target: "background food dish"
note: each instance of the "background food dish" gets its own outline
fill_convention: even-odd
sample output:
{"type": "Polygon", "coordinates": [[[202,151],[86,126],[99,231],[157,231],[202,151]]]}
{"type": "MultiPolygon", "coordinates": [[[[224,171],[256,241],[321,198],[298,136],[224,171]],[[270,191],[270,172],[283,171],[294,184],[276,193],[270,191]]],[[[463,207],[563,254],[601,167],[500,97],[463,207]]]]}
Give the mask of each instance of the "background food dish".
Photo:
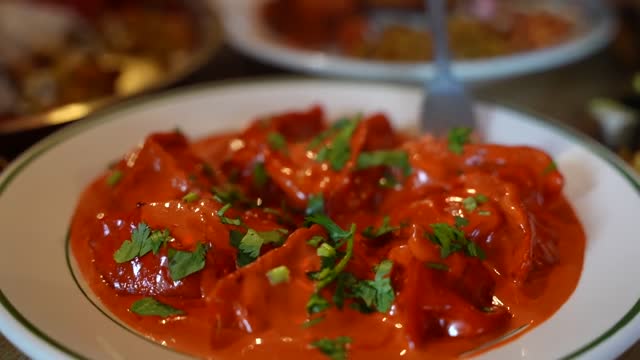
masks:
{"type": "MultiPolygon", "coordinates": [[[[0,282],[3,305],[12,308],[0,311],[2,330],[19,346],[31,354],[50,355],[70,351],[92,357],[109,352],[137,356],[181,357],[148,342],[125,330],[92,306],[75,286],[63,254],[66,225],[81,187],[125,148],[131,147],[151,129],[173,129],[177,122],[189,137],[210,131],[242,127],[237,119],[246,119],[258,114],[282,110],[282,100],[298,104],[326,103],[331,117],[359,110],[385,110],[404,127],[414,125],[421,96],[419,89],[317,81],[313,82],[284,82],[229,86],[225,88],[179,93],[147,103],[133,104],[95,120],[72,127],[39,145],[11,166],[0,180],[0,218],[5,250],[0,256],[0,282]],[[22,326],[26,319],[51,338],[45,340],[22,326]],[[50,312],[51,307],[73,308],[74,312],[50,312]],[[10,239],[39,239],[37,247],[27,242],[10,239]],[[58,171],[61,162],[72,164],[67,171],[58,171]],[[47,198],[46,202],[39,201],[35,212],[31,199],[47,198]],[[26,260],[41,267],[24,267],[26,260]],[[41,178],[46,172],[49,181],[43,185],[41,178]],[[215,108],[215,118],[223,120],[213,122],[211,108],[215,108]],[[81,149],[92,148],[91,156],[81,149]],[[38,270],[44,266],[47,270],[46,274],[38,270]]],[[[494,359],[511,359],[527,356],[537,358],[556,358],[576,352],[593,359],[616,356],[635,340],[640,330],[640,319],[636,318],[637,284],[626,281],[630,275],[640,273],[639,263],[624,253],[640,250],[632,235],[636,230],[627,216],[640,211],[637,179],[617,160],[594,143],[560,127],[545,125],[532,117],[495,106],[481,106],[479,110],[479,126],[486,131],[489,141],[513,144],[524,143],[544,148],[551,153],[568,180],[566,193],[585,225],[589,240],[582,280],[569,302],[549,321],[516,341],[485,356],[494,359]]]]}
{"type": "MultiPolygon", "coordinates": [[[[434,70],[429,63],[412,62],[396,63],[342,56],[333,51],[295,48],[291,46],[270,31],[262,20],[262,10],[267,0],[250,1],[246,0],[214,0],[223,15],[223,23],[231,44],[244,52],[261,60],[300,71],[329,75],[410,82],[421,81],[432,76],[434,70]]],[[[582,58],[596,51],[609,42],[613,34],[614,21],[607,7],[598,1],[588,2],[594,6],[585,6],[586,2],[573,2],[553,1],[541,3],[536,2],[536,8],[543,8],[553,13],[554,9],[562,9],[562,14],[572,14],[573,34],[556,46],[548,46],[537,50],[502,56],[455,62],[453,70],[461,79],[468,81],[494,80],[542,70],[566,64],[582,58]]],[[[423,20],[420,16],[417,21],[420,25],[423,20]]],[[[429,57],[425,54],[416,54],[420,57],[429,57]]]]}
{"type": "Polygon", "coordinates": [[[180,1],[173,0],[153,1],[108,1],[40,0],[0,2],[0,97],[0,134],[71,121],[83,116],[106,103],[166,85],[184,77],[204,63],[220,45],[221,36],[217,28],[216,17],[208,2],[196,0],[180,1]]]}

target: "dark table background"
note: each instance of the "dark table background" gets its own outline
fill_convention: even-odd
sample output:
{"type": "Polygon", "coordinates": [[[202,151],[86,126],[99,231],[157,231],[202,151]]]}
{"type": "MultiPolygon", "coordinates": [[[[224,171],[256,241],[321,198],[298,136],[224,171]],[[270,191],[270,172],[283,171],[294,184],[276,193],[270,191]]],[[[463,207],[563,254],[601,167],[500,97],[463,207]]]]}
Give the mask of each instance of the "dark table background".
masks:
{"type": "MultiPolygon", "coordinates": [[[[598,137],[598,127],[585,111],[588,101],[597,96],[604,96],[616,98],[623,97],[631,92],[632,69],[625,65],[614,49],[610,47],[595,55],[577,63],[553,70],[506,80],[473,85],[471,89],[474,96],[481,100],[510,105],[522,109],[532,111],[545,117],[554,119],[569,125],[591,136],[598,137]]],[[[206,82],[232,79],[253,78],[265,76],[290,76],[295,74],[290,71],[258,62],[239,53],[225,44],[216,55],[202,68],[172,87],[177,87],[206,82]]],[[[62,126],[9,135],[0,135],[0,169],[3,158],[9,161],[40,139],[62,126]]],[[[27,359],[0,335],[0,359],[27,359]]],[[[640,342],[622,356],[620,360],[640,359],[640,342]]]]}

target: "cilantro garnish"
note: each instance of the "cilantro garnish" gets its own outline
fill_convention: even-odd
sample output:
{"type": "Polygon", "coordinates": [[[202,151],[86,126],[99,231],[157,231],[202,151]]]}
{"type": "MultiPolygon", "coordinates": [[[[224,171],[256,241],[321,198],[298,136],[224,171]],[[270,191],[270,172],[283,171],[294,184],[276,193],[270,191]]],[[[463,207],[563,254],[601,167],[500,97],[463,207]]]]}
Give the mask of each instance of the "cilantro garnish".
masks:
{"type": "Polygon", "coordinates": [[[479,194],[475,196],[470,196],[466,198],[463,199],[462,204],[465,209],[470,212],[475,210],[478,206],[488,201],[488,197],[482,194],[479,194]]]}
{"type": "Polygon", "coordinates": [[[464,145],[470,142],[470,136],[472,132],[472,128],[462,127],[455,127],[450,130],[448,137],[448,147],[450,151],[454,153],[459,155],[463,153],[464,145]]]}
{"type": "Polygon", "coordinates": [[[306,309],[308,314],[313,314],[321,312],[329,308],[331,304],[318,293],[313,293],[306,305],[306,309]]]}
{"type": "Polygon", "coordinates": [[[211,191],[213,194],[215,200],[223,204],[233,204],[237,202],[241,202],[245,203],[248,202],[246,195],[242,192],[240,188],[230,183],[227,183],[220,186],[216,186],[212,187],[211,191]]]}
{"type": "Polygon", "coordinates": [[[362,233],[363,236],[373,239],[374,238],[380,237],[395,230],[400,229],[400,226],[390,226],[390,216],[384,216],[383,221],[381,225],[377,230],[372,226],[367,226],[362,233]]]}
{"type": "Polygon", "coordinates": [[[180,315],[184,314],[184,312],[169,305],[160,302],[150,297],[146,297],[141,299],[134,302],[130,307],[130,311],[136,314],[144,316],[154,316],[167,317],[175,315],[180,315]]]}
{"type": "Polygon", "coordinates": [[[205,176],[209,177],[213,177],[214,175],[214,171],[212,167],[207,163],[202,163],[201,166],[202,172],[205,176]]]}
{"type": "Polygon", "coordinates": [[[350,139],[359,123],[358,119],[346,121],[344,124],[336,133],[330,144],[320,149],[317,154],[316,161],[322,162],[326,160],[334,171],[341,171],[351,156],[350,139]]]}
{"type": "Polygon", "coordinates": [[[479,210],[477,213],[482,216],[487,216],[491,215],[491,212],[487,210],[479,210]]]}
{"type": "Polygon", "coordinates": [[[337,247],[342,244],[342,241],[353,236],[355,229],[355,225],[354,223],[349,231],[344,230],[334,222],[327,216],[323,214],[315,214],[306,217],[305,220],[308,223],[314,223],[322,226],[326,229],[329,234],[330,238],[334,241],[337,247]]]}
{"type": "Polygon", "coordinates": [[[381,166],[397,167],[402,170],[404,175],[407,176],[411,174],[411,168],[408,155],[405,151],[399,150],[378,150],[380,151],[363,152],[358,155],[356,168],[360,170],[372,167],[381,166]]]}
{"type": "Polygon", "coordinates": [[[469,222],[466,218],[459,216],[455,216],[454,219],[454,223],[456,227],[457,228],[459,229],[469,224],[469,222]]]}
{"type": "Polygon", "coordinates": [[[314,236],[308,240],[307,239],[307,244],[313,247],[317,247],[316,248],[325,240],[324,237],[323,237],[319,235],[316,235],[314,236]]]}
{"type": "Polygon", "coordinates": [[[220,219],[221,223],[225,224],[234,225],[238,226],[242,224],[242,220],[240,218],[232,219],[229,218],[225,216],[224,215],[229,208],[231,208],[231,203],[228,203],[225,205],[220,209],[216,212],[217,215],[220,219]]]}
{"type": "Polygon", "coordinates": [[[177,281],[187,276],[203,269],[205,265],[205,257],[207,249],[205,245],[199,242],[193,252],[177,250],[170,248],[168,252],[168,258],[169,262],[168,266],[170,275],[173,281],[177,281]]]}
{"type": "Polygon", "coordinates": [[[314,150],[318,147],[329,137],[333,135],[337,131],[343,128],[351,122],[348,118],[344,118],[339,120],[332,124],[330,128],[322,132],[313,138],[309,143],[307,147],[308,150],[314,150]]]}
{"type": "Polygon", "coordinates": [[[267,141],[270,147],[283,153],[287,153],[287,147],[286,149],[287,144],[286,140],[283,135],[277,132],[270,132],[267,136],[267,141]]]}
{"type": "Polygon", "coordinates": [[[234,230],[230,231],[230,242],[232,246],[238,249],[238,253],[236,262],[239,267],[245,266],[255,261],[260,255],[261,247],[265,244],[272,243],[280,246],[285,240],[285,236],[288,232],[283,229],[259,232],[252,229],[248,229],[245,235],[242,232],[234,230]]]}
{"type": "Polygon", "coordinates": [[[557,170],[557,164],[552,160],[543,170],[543,175],[547,175],[557,170]]]}
{"type": "Polygon", "coordinates": [[[268,180],[268,175],[267,173],[263,162],[259,162],[254,166],[252,175],[254,187],[261,188],[265,186],[268,180]]]}
{"type": "Polygon", "coordinates": [[[307,207],[304,214],[309,215],[322,214],[325,212],[324,205],[324,198],[322,193],[318,193],[320,194],[313,194],[309,196],[307,207]]]}
{"type": "Polygon", "coordinates": [[[347,360],[347,344],[352,342],[351,338],[346,336],[340,336],[334,339],[326,338],[320,339],[312,342],[311,345],[333,360],[347,360]]]}
{"type": "Polygon", "coordinates": [[[362,280],[357,282],[351,286],[352,297],[354,297],[363,301],[367,308],[375,308],[378,312],[386,313],[391,307],[395,298],[395,293],[392,287],[390,278],[389,276],[393,266],[393,262],[390,260],[384,260],[375,267],[375,276],[374,280],[362,280]]]}
{"type": "Polygon", "coordinates": [[[427,233],[426,235],[431,241],[440,246],[440,252],[441,258],[446,258],[451,254],[458,251],[462,251],[467,255],[484,259],[485,257],[484,251],[474,242],[467,239],[464,232],[459,228],[468,224],[467,220],[461,217],[456,217],[456,227],[452,227],[451,225],[444,223],[439,223],[431,224],[432,233],[427,233]]]}
{"type": "Polygon", "coordinates": [[[123,263],[144,255],[151,251],[155,254],[159,251],[160,247],[170,239],[169,230],[156,230],[152,231],[145,223],[141,222],[132,232],[130,240],[125,240],[119,249],[113,255],[114,260],[118,263],[123,263]]]}
{"type": "Polygon", "coordinates": [[[286,266],[282,265],[267,271],[266,275],[271,285],[275,285],[287,282],[289,282],[290,276],[290,271],[286,266]]]}
{"type": "Polygon", "coordinates": [[[447,265],[443,263],[435,262],[428,262],[424,265],[432,269],[443,271],[448,271],[449,269],[448,265],[447,265]]]}
{"type": "Polygon", "coordinates": [[[196,201],[200,198],[199,197],[198,193],[194,192],[189,192],[189,193],[184,196],[183,195],[182,201],[187,202],[187,203],[196,201]]]}
{"type": "Polygon", "coordinates": [[[107,185],[112,187],[118,184],[122,178],[123,176],[123,172],[119,170],[115,170],[111,172],[111,173],[106,179],[106,183],[107,185]]]}
{"type": "Polygon", "coordinates": [[[325,320],[325,318],[324,316],[320,316],[320,317],[305,320],[302,324],[302,327],[306,329],[307,328],[309,328],[325,320]]]}

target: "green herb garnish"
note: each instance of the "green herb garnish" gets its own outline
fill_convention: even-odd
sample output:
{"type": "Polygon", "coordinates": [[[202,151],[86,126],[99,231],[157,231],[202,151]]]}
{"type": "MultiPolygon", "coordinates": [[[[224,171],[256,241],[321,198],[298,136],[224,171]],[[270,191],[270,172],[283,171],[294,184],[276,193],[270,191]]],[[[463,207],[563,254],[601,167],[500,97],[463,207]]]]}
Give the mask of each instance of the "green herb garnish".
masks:
{"type": "Polygon", "coordinates": [[[309,196],[307,207],[304,213],[307,215],[324,214],[325,211],[324,206],[324,198],[322,193],[317,194],[313,194],[309,196]]]}
{"type": "Polygon", "coordinates": [[[118,170],[113,170],[110,175],[106,178],[106,184],[109,186],[113,187],[119,183],[123,176],[123,175],[122,171],[118,170]]]}
{"type": "Polygon", "coordinates": [[[230,241],[232,246],[238,249],[238,253],[236,262],[239,267],[245,266],[255,261],[260,255],[261,247],[265,244],[273,243],[279,246],[284,243],[287,230],[281,229],[260,232],[252,229],[248,229],[246,234],[233,230],[230,233],[230,241]]]}
{"type": "Polygon", "coordinates": [[[448,137],[448,147],[450,151],[454,153],[459,155],[463,153],[464,145],[470,142],[470,136],[472,132],[472,128],[462,127],[455,127],[450,130],[448,137]]]}
{"type": "Polygon", "coordinates": [[[325,318],[324,316],[320,316],[320,317],[305,320],[302,324],[302,327],[306,329],[316,325],[317,324],[325,320],[325,318]]]}
{"type": "Polygon", "coordinates": [[[358,155],[356,168],[359,170],[378,166],[383,166],[396,167],[402,170],[404,175],[407,176],[411,174],[411,168],[408,155],[405,151],[399,150],[378,150],[380,151],[363,152],[358,155]]]}
{"type": "Polygon", "coordinates": [[[374,280],[362,280],[355,283],[351,287],[352,296],[360,299],[363,301],[367,308],[375,308],[378,312],[386,313],[391,307],[395,298],[395,293],[392,287],[389,275],[393,266],[393,262],[390,260],[383,260],[375,269],[375,276],[374,280]]]}
{"type": "Polygon", "coordinates": [[[306,309],[308,314],[313,314],[321,312],[329,308],[331,304],[318,293],[313,293],[306,305],[306,309]]]}
{"type": "Polygon", "coordinates": [[[189,192],[189,193],[184,196],[183,195],[182,201],[187,202],[187,203],[196,201],[200,198],[199,197],[198,193],[193,192],[189,192]]]}
{"type": "Polygon", "coordinates": [[[442,271],[448,271],[449,269],[448,265],[444,264],[445,263],[433,262],[428,262],[424,265],[427,266],[429,268],[442,271]]]}
{"type": "Polygon", "coordinates": [[[359,123],[359,119],[354,119],[344,123],[344,125],[336,133],[330,144],[320,149],[317,154],[316,161],[322,162],[324,161],[328,162],[334,171],[341,171],[351,156],[351,150],[350,145],[351,137],[353,134],[359,123]]]}
{"type": "Polygon", "coordinates": [[[346,336],[340,336],[334,339],[324,338],[312,342],[311,345],[316,348],[324,354],[328,356],[332,360],[347,360],[347,344],[352,342],[351,338],[346,336]]]}
{"type": "Polygon", "coordinates": [[[254,187],[261,188],[265,186],[269,178],[267,173],[263,162],[259,162],[254,166],[252,175],[254,187]]]}
{"type": "Polygon", "coordinates": [[[353,237],[355,229],[355,223],[349,231],[344,230],[334,222],[327,216],[323,214],[314,214],[305,218],[306,223],[313,223],[318,224],[322,226],[326,229],[329,234],[330,238],[334,241],[337,247],[342,244],[343,240],[348,238],[353,237]]]}
{"type": "Polygon", "coordinates": [[[146,297],[141,299],[134,302],[130,307],[130,311],[136,314],[144,316],[154,316],[167,317],[175,315],[180,315],[184,314],[184,312],[169,305],[162,303],[150,297],[146,297]]]}
{"type": "Polygon", "coordinates": [[[242,224],[242,222],[240,218],[232,219],[225,216],[224,215],[229,208],[231,208],[231,203],[228,203],[225,205],[220,209],[216,212],[217,215],[220,219],[221,223],[230,225],[234,225],[238,226],[242,224]]]}
{"type": "Polygon", "coordinates": [[[467,255],[484,259],[485,255],[482,249],[475,243],[467,239],[464,233],[460,228],[465,223],[466,219],[460,217],[456,217],[456,227],[452,227],[451,225],[444,223],[439,223],[431,224],[432,233],[427,233],[426,235],[431,241],[440,246],[440,252],[441,258],[446,258],[451,254],[458,251],[462,251],[467,255]]]}
{"type": "Polygon", "coordinates": [[[203,269],[205,265],[205,257],[207,249],[205,245],[199,242],[193,252],[177,250],[170,248],[168,252],[168,258],[169,262],[168,266],[170,275],[173,281],[177,281],[203,269]]]}
{"type": "Polygon", "coordinates": [[[363,236],[373,239],[374,238],[380,237],[395,230],[400,229],[400,226],[390,226],[390,218],[388,215],[383,217],[383,221],[381,225],[377,230],[372,226],[367,226],[362,233],[363,236]]]}
{"type": "Polygon", "coordinates": [[[113,255],[114,260],[118,263],[123,263],[144,255],[152,251],[155,255],[159,251],[160,247],[170,239],[170,235],[168,230],[156,230],[152,231],[145,223],[141,222],[132,232],[130,240],[125,240],[119,249],[113,255]]]}
{"type": "Polygon", "coordinates": [[[557,170],[557,164],[552,160],[543,170],[543,175],[547,175],[557,170]]]}
{"type": "Polygon", "coordinates": [[[463,198],[462,204],[465,209],[470,212],[475,210],[478,206],[488,201],[488,199],[485,195],[479,194],[475,196],[470,196],[464,199],[463,198]]]}
{"type": "Polygon", "coordinates": [[[267,136],[267,141],[270,147],[283,153],[287,153],[287,144],[286,140],[283,135],[277,132],[270,132],[267,136]]]}
{"type": "Polygon", "coordinates": [[[275,285],[287,282],[289,282],[290,278],[290,271],[286,266],[282,265],[267,271],[266,275],[271,285],[275,285]]]}

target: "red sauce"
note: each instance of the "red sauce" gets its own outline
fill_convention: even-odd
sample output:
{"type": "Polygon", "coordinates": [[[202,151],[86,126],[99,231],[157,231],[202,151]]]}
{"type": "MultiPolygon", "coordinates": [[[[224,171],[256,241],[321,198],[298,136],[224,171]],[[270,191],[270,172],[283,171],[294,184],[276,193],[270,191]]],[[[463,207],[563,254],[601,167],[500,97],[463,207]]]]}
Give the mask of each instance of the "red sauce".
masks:
{"type": "MultiPolygon", "coordinates": [[[[377,114],[360,119],[350,137],[342,169],[334,170],[330,161],[317,161],[318,152],[327,145],[335,146],[338,130],[331,131],[320,107],[301,112],[292,112],[257,120],[242,132],[216,135],[190,143],[180,132],[154,134],[99,177],[83,192],[71,225],[71,248],[82,274],[102,303],[121,320],[155,342],[200,357],[263,359],[326,358],[322,352],[309,344],[319,339],[346,336],[352,340],[346,347],[349,359],[386,358],[435,359],[454,358],[527,323],[535,326],[548,318],[571,296],[580,276],[585,245],[584,230],[562,193],[563,178],[547,154],[534,148],[467,143],[460,154],[451,151],[446,140],[427,135],[416,137],[393,131],[386,116],[377,114]],[[321,225],[306,226],[304,219],[310,196],[324,195],[324,213],[344,230],[356,224],[352,256],[344,270],[361,280],[374,279],[373,267],[385,260],[394,262],[389,277],[394,297],[390,310],[362,313],[350,305],[361,300],[347,297],[342,310],[333,305],[320,314],[310,315],[305,307],[318,284],[307,275],[322,266],[315,247],[306,242],[314,236],[330,237],[321,225]],[[157,230],[168,229],[172,238],[157,254],[149,253],[122,263],[114,262],[114,253],[132,234],[132,230],[142,222],[157,230]],[[286,229],[289,235],[281,246],[263,245],[258,259],[242,268],[236,264],[239,250],[230,243],[230,231],[286,229]],[[167,257],[169,249],[192,251],[199,242],[207,246],[204,268],[175,282],[170,275],[167,257]],[[466,240],[486,254],[483,259],[462,248],[443,258],[442,245],[431,240],[436,222],[462,231],[466,240]],[[390,149],[407,155],[412,171],[407,175],[395,164],[357,168],[360,154],[390,149]],[[132,303],[147,296],[185,312],[167,317],[138,315],[130,310],[132,303]],[[223,224],[217,213],[225,201],[215,200],[209,191],[232,186],[243,196],[223,216],[241,219],[245,226],[223,224]],[[265,273],[281,264],[289,268],[289,281],[272,286],[265,273]],[[387,220],[394,230],[372,240],[362,234],[368,226],[379,227],[387,220]],[[284,149],[269,140],[277,132],[287,141],[284,149]],[[307,328],[301,326],[306,320],[323,316],[324,320],[307,328]],[[123,174],[118,182],[110,185],[107,180],[115,171],[123,174]],[[186,202],[182,198],[191,191],[199,195],[196,201],[186,202]],[[381,187],[381,179],[395,179],[396,185],[381,187]],[[329,134],[315,147],[309,145],[321,134],[329,134]],[[454,226],[455,217],[466,218],[466,222],[454,226]],[[261,180],[256,172],[262,170],[269,176],[261,180]]],[[[337,291],[335,281],[319,292],[329,303],[337,291]]],[[[347,253],[346,244],[337,249],[347,253]]]]}

